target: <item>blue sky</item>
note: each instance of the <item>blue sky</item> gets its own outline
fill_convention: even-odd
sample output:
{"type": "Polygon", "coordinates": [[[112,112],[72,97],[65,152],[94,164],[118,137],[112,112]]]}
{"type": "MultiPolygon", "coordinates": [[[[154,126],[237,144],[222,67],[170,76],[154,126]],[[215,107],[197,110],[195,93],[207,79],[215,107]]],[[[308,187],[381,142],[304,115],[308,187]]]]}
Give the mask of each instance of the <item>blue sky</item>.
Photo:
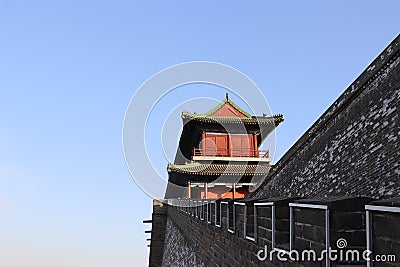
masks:
{"type": "MultiPolygon", "coordinates": [[[[146,266],[148,255],[144,231],[147,227],[141,220],[151,218],[151,200],[132,180],[124,162],[121,137],[124,113],[130,99],[140,85],[152,75],[169,66],[193,60],[215,61],[232,66],[249,76],[263,91],[274,113],[283,113],[286,119],[277,131],[276,161],[326,109],[385,47],[399,32],[400,1],[256,1],[252,3],[225,1],[203,1],[197,2],[177,1],[20,1],[0,0],[0,248],[0,266],[16,267],[23,266],[146,266]]],[[[165,170],[166,160],[154,145],[150,153],[158,169],[165,170]]],[[[172,111],[170,105],[161,105],[157,110],[163,119],[172,111]]],[[[194,85],[190,94],[177,94],[177,99],[182,102],[196,93],[194,85]]],[[[222,90],[220,100],[225,99],[222,90]]],[[[219,92],[211,96],[218,98],[219,92]]]]}

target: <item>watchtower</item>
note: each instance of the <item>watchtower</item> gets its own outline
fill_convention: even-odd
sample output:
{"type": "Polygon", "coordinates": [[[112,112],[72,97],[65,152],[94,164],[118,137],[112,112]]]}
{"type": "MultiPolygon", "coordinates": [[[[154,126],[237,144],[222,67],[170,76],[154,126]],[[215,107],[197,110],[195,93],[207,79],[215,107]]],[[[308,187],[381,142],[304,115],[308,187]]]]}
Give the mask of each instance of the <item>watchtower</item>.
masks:
{"type": "Polygon", "coordinates": [[[259,150],[260,146],[268,135],[283,121],[283,115],[267,116],[253,116],[233,102],[226,93],[226,97],[221,103],[211,110],[203,114],[182,112],[183,128],[174,164],[168,164],[167,170],[170,182],[167,189],[166,198],[194,198],[198,199],[223,198],[242,198],[249,192],[249,188],[262,181],[270,169],[270,159],[269,150],[259,150]]]}

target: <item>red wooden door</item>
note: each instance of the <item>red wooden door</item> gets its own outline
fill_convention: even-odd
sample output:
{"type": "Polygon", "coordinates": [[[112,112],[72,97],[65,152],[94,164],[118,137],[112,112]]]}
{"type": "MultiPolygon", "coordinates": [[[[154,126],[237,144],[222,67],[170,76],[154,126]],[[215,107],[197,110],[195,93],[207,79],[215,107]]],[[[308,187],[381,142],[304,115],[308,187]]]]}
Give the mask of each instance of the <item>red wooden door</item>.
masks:
{"type": "Polygon", "coordinates": [[[230,148],[231,154],[234,157],[245,157],[254,156],[254,140],[252,136],[253,135],[232,135],[230,139],[231,140],[230,144],[230,148]]]}
{"type": "Polygon", "coordinates": [[[229,155],[228,146],[228,135],[216,135],[216,142],[217,152],[217,156],[227,156],[229,155]]]}
{"type": "Polygon", "coordinates": [[[210,156],[227,156],[229,155],[228,144],[228,135],[207,134],[206,133],[204,141],[203,142],[203,155],[210,156]]]}
{"type": "Polygon", "coordinates": [[[203,140],[203,156],[215,156],[216,154],[216,143],[215,136],[213,136],[205,135],[205,137],[203,140]]]}
{"type": "Polygon", "coordinates": [[[231,140],[230,145],[231,156],[236,157],[242,156],[241,155],[242,137],[238,135],[232,135],[230,139],[231,140]]]}

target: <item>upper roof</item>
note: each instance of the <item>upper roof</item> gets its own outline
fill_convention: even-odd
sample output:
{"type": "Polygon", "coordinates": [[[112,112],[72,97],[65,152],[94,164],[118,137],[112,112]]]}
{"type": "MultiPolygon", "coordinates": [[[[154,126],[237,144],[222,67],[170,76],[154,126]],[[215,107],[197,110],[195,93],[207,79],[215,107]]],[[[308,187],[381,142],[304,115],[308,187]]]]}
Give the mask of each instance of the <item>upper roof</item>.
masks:
{"type": "Polygon", "coordinates": [[[284,118],[282,114],[278,114],[270,117],[264,116],[241,117],[233,116],[209,116],[194,114],[183,112],[182,115],[183,122],[192,120],[195,121],[213,123],[225,123],[244,124],[249,125],[247,124],[262,125],[272,123],[276,126],[283,122],[284,118]]]}
{"type": "Polygon", "coordinates": [[[219,104],[214,108],[207,112],[203,114],[200,115],[204,116],[223,117],[245,117],[250,118],[253,116],[247,112],[243,109],[241,108],[229,98],[228,93],[226,93],[226,98],[219,104]]]}
{"type": "Polygon", "coordinates": [[[194,113],[182,112],[182,120],[193,120],[203,122],[216,123],[229,123],[252,124],[258,124],[275,123],[276,126],[284,120],[283,115],[279,114],[270,117],[265,115],[261,116],[253,116],[240,107],[228,97],[228,93],[226,93],[226,98],[214,108],[207,112],[203,114],[194,113]]]}

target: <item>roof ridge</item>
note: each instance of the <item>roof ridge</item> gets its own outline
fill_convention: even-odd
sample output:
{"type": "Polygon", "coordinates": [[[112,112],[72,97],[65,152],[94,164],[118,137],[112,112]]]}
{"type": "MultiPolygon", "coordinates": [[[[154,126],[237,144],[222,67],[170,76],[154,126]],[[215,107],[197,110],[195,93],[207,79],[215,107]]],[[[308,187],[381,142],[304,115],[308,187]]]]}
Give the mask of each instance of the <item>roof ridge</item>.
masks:
{"type": "Polygon", "coordinates": [[[231,105],[238,111],[247,117],[251,119],[252,115],[239,106],[228,97],[228,93],[226,93],[226,98],[220,103],[215,107],[209,111],[203,114],[200,114],[198,115],[209,116],[214,113],[221,109],[224,105],[228,103],[231,105]]]}

